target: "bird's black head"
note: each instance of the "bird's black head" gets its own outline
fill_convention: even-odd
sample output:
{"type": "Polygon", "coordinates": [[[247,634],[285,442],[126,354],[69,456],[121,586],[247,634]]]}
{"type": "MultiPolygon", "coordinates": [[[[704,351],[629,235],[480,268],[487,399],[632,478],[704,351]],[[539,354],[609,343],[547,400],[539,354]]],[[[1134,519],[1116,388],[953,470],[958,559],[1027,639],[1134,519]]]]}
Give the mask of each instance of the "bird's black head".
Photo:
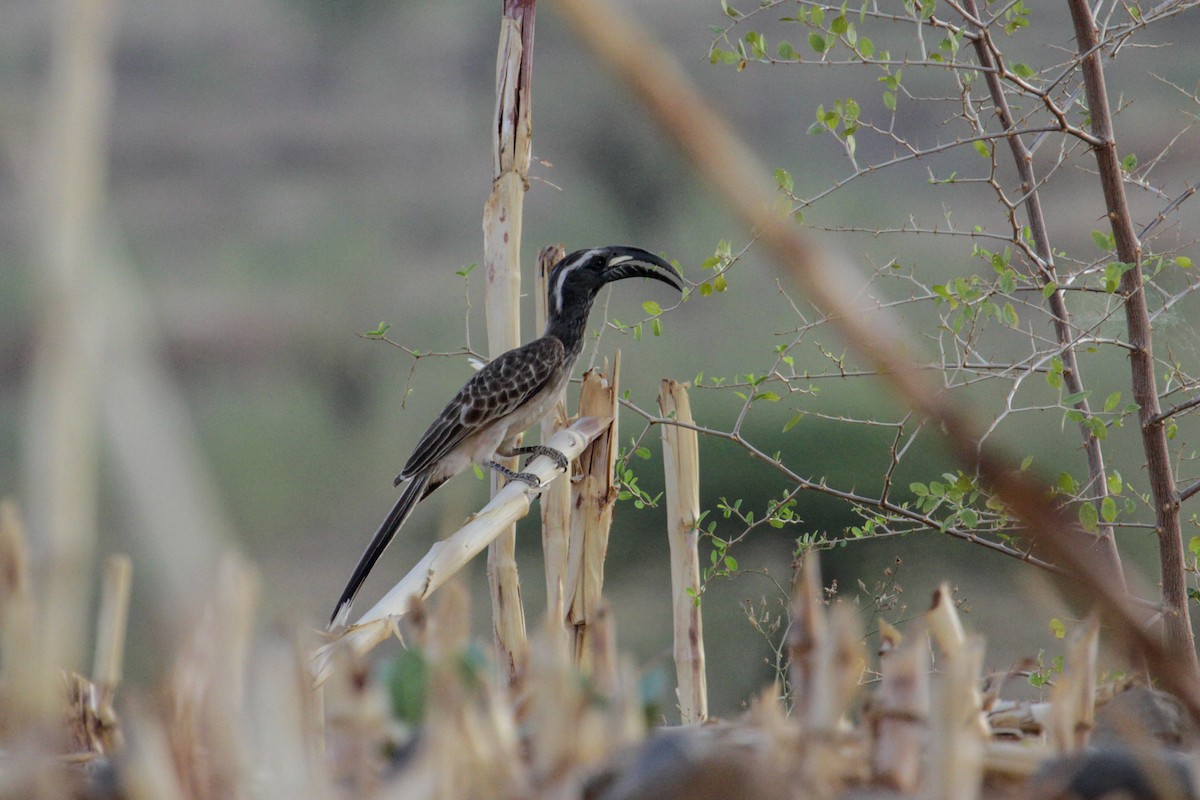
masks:
{"type": "Polygon", "coordinates": [[[625,246],[611,246],[575,251],[562,258],[551,272],[548,283],[548,320],[570,316],[582,316],[584,325],[593,300],[600,288],[610,282],[627,278],[640,277],[659,280],[682,292],[683,288],[682,276],[668,262],[642,249],[625,246]]]}

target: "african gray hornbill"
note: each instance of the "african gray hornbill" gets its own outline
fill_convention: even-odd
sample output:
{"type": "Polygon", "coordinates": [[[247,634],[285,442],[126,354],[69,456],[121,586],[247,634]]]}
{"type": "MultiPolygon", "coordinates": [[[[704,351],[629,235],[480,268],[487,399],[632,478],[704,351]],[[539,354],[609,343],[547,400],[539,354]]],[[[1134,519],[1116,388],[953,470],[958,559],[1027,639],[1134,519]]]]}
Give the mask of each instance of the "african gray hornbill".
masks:
{"type": "Polygon", "coordinates": [[[551,272],[548,283],[547,322],[543,335],[526,345],[507,351],[479,370],[454,396],[418,442],[394,485],[408,482],[401,495],[369,543],[342,594],[329,625],[347,622],[350,606],[374,564],[420,501],[449,478],[476,464],[537,487],[539,480],[531,473],[515,473],[494,461],[497,455],[507,457],[529,453],[550,455],[564,471],[569,466],[562,453],[544,446],[515,447],[517,437],[551,412],[582,350],[590,310],[600,287],[617,280],[638,277],[656,279],[683,291],[682,277],[668,262],[644,250],[622,245],[574,251],[560,260],[551,272]]]}

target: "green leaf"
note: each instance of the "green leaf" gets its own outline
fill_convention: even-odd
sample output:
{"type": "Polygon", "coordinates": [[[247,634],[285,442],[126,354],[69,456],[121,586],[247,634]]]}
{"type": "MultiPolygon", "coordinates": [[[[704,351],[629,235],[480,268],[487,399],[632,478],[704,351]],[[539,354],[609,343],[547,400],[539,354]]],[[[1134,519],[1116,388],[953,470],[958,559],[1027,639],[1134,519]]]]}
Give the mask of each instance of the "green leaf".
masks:
{"type": "Polygon", "coordinates": [[[802,414],[797,414],[788,420],[783,427],[782,432],[786,433],[791,430],[794,426],[800,422],[803,416],[802,414]]]}
{"type": "Polygon", "coordinates": [[[752,56],[756,59],[766,59],[766,41],[764,36],[758,32],[748,32],[745,36],[745,42],[750,45],[752,56]]]}
{"type": "Polygon", "coordinates": [[[858,49],[860,54],[865,58],[870,59],[876,54],[875,46],[871,39],[865,37],[861,37],[858,42],[858,49]]]}
{"type": "Polygon", "coordinates": [[[662,335],[662,324],[661,319],[656,317],[651,322],[652,334],[657,337],[662,335]]]}
{"type": "Polygon", "coordinates": [[[1130,172],[1136,168],[1139,160],[1136,154],[1130,153],[1121,160],[1121,167],[1123,171],[1130,172]]]}
{"type": "Polygon", "coordinates": [[[909,487],[912,492],[919,497],[923,497],[928,495],[929,491],[925,484],[920,482],[912,482],[909,487]]]}
{"type": "Polygon", "coordinates": [[[738,567],[738,563],[734,557],[726,555],[724,559],[724,564],[726,569],[732,572],[737,571],[738,567]]]}
{"type": "Polygon", "coordinates": [[[429,666],[424,652],[416,648],[402,649],[394,658],[387,662],[383,670],[384,682],[387,688],[393,713],[401,720],[411,725],[419,724],[424,717],[429,686],[429,666]]]}
{"type": "Polygon", "coordinates": [[[1066,629],[1064,624],[1059,618],[1052,618],[1049,623],[1049,626],[1056,639],[1061,639],[1065,638],[1066,629]]]}
{"type": "Polygon", "coordinates": [[[1011,302],[1006,302],[1003,308],[1003,318],[1005,323],[1010,327],[1016,328],[1019,324],[1019,318],[1015,309],[1015,308],[1011,302]]]}
{"type": "Polygon", "coordinates": [[[1086,389],[1080,392],[1075,392],[1062,398],[1063,405],[1073,405],[1086,398],[1092,396],[1092,389],[1086,389]]]}
{"type": "Polygon", "coordinates": [[[1106,399],[1104,405],[1104,412],[1112,412],[1119,404],[1121,399],[1121,391],[1113,391],[1106,399]]]}
{"type": "Polygon", "coordinates": [[[1115,292],[1119,288],[1121,279],[1123,275],[1135,266],[1131,263],[1121,262],[1117,261],[1106,265],[1104,271],[1102,280],[1104,290],[1110,294],[1115,292]]]}
{"type": "Polygon", "coordinates": [[[375,330],[365,332],[364,336],[379,337],[383,337],[392,326],[388,322],[381,321],[375,330]]]}
{"type": "Polygon", "coordinates": [[[1194,558],[1200,558],[1200,536],[1194,536],[1189,539],[1188,546],[1188,550],[1194,558]]]}
{"type": "Polygon", "coordinates": [[[1090,390],[1086,390],[1074,393],[1065,396],[1062,400],[1064,405],[1073,405],[1085,399],[1090,396],[1091,392],[1090,390]]]}
{"type": "Polygon", "coordinates": [[[477,262],[474,262],[460,270],[456,271],[456,275],[466,278],[477,266],[477,262]]]}
{"type": "Polygon", "coordinates": [[[809,36],[809,43],[812,49],[818,54],[823,54],[827,48],[827,44],[826,40],[822,34],[816,31],[812,31],[809,36]]]}
{"type": "Polygon", "coordinates": [[[1030,467],[1034,460],[1034,455],[1029,455],[1024,458],[1022,462],[1020,467],[1020,471],[1026,471],[1030,467]]]}
{"type": "Polygon", "coordinates": [[[983,140],[976,140],[973,144],[976,151],[984,158],[990,158],[991,152],[987,143],[983,140]]]}
{"type": "Polygon", "coordinates": [[[885,91],[883,94],[883,100],[885,107],[890,111],[895,111],[896,107],[896,96],[894,92],[890,91],[885,91]]]}
{"type": "Polygon", "coordinates": [[[1060,389],[1063,385],[1063,371],[1064,367],[1061,357],[1055,356],[1051,362],[1051,366],[1046,376],[1047,383],[1054,389],[1060,389]]]}
{"type": "Polygon", "coordinates": [[[1058,478],[1057,484],[1060,490],[1066,493],[1073,493],[1076,488],[1076,483],[1072,475],[1066,472],[1061,472],[1058,478]]]}
{"type": "Polygon", "coordinates": [[[717,292],[724,292],[727,288],[727,282],[723,273],[717,275],[713,280],[713,289],[717,292]]]}
{"type": "Polygon", "coordinates": [[[1089,502],[1085,502],[1080,505],[1078,514],[1081,525],[1086,531],[1095,532],[1098,526],[1098,513],[1094,505],[1089,502]]]}
{"type": "Polygon", "coordinates": [[[650,300],[644,302],[642,305],[643,310],[647,315],[654,316],[662,313],[662,310],[659,304],[654,301],[650,300]]]}
{"type": "Polygon", "coordinates": [[[1049,283],[1044,286],[1042,291],[1043,297],[1048,299],[1054,294],[1058,287],[1055,283],[1049,283]]]}
{"type": "Polygon", "coordinates": [[[769,402],[776,402],[780,400],[780,397],[777,393],[770,391],[758,393],[755,396],[755,400],[765,400],[769,402]]]}
{"type": "Polygon", "coordinates": [[[998,284],[1001,291],[1005,294],[1012,294],[1016,288],[1016,275],[1015,271],[1009,268],[1004,270],[1000,275],[998,284]]]}
{"type": "Polygon", "coordinates": [[[1176,265],[1182,268],[1191,268],[1193,263],[1189,257],[1183,256],[1176,256],[1174,260],[1176,265]]]}
{"type": "Polygon", "coordinates": [[[1105,522],[1111,523],[1117,518],[1117,506],[1113,496],[1105,496],[1102,500],[1100,513],[1105,522]]]}
{"type": "Polygon", "coordinates": [[[792,177],[788,171],[782,168],[777,168],[774,173],[777,184],[780,188],[789,193],[793,192],[794,188],[794,182],[792,177]]]}
{"type": "Polygon", "coordinates": [[[842,35],[847,31],[849,24],[844,12],[830,22],[830,31],[836,35],[842,35]]]}
{"type": "Polygon", "coordinates": [[[1013,65],[1013,70],[1020,78],[1025,79],[1033,77],[1036,73],[1030,66],[1024,63],[1019,62],[1013,65]]]}
{"type": "Polygon", "coordinates": [[[958,308],[958,301],[945,285],[938,284],[930,287],[932,292],[941,300],[949,304],[951,309],[958,308]]]}
{"type": "Polygon", "coordinates": [[[1106,234],[1097,230],[1092,230],[1091,235],[1094,245],[1099,249],[1106,252],[1112,250],[1114,246],[1113,240],[1111,234],[1106,234]]]}
{"type": "Polygon", "coordinates": [[[1120,495],[1123,490],[1123,481],[1122,477],[1118,471],[1114,470],[1113,473],[1106,477],[1106,484],[1109,492],[1113,495],[1120,495]]]}

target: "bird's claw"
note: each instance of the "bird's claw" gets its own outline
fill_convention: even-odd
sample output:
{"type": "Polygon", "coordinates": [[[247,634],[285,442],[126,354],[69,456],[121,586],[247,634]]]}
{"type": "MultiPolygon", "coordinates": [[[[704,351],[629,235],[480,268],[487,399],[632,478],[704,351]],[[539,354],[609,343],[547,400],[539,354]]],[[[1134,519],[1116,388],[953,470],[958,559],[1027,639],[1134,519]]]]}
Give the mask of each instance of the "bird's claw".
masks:
{"type": "Polygon", "coordinates": [[[509,478],[510,481],[518,481],[526,484],[535,490],[542,488],[542,483],[538,476],[529,472],[515,472],[509,478]]]}
{"type": "Polygon", "coordinates": [[[526,467],[530,461],[539,456],[546,456],[552,459],[560,470],[568,473],[570,466],[570,460],[560,451],[546,445],[538,445],[517,447],[508,452],[499,451],[505,456],[530,455],[530,459],[526,463],[526,467]]]}
{"type": "Polygon", "coordinates": [[[566,456],[559,450],[545,446],[540,446],[537,455],[544,455],[554,460],[557,468],[565,472],[569,472],[570,463],[566,456]]]}
{"type": "Polygon", "coordinates": [[[535,474],[528,472],[516,472],[494,461],[487,461],[486,466],[504,477],[510,482],[518,481],[526,484],[533,489],[539,489],[543,486],[539,477],[535,474]]]}

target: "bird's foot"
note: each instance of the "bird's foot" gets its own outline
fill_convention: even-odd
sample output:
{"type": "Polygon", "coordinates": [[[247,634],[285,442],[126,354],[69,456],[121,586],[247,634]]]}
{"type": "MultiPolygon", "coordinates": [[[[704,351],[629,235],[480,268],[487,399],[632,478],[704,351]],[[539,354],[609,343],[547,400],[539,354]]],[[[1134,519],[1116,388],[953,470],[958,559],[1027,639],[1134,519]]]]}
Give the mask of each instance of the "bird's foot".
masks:
{"type": "Polygon", "coordinates": [[[534,489],[538,489],[542,486],[541,481],[535,474],[527,472],[516,472],[494,461],[488,461],[485,465],[489,468],[503,476],[509,481],[518,481],[526,484],[534,489]]]}
{"type": "Polygon", "coordinates": [[[538,476],[529,472],[517,472],[511,476],[510,481],[519,481],[525,483],[535,490],[542,488],[542,483],[538,476]]]}
{"type": "Polygon", "coordinates": [[[500,453],[506,456],[514,456],[527,454],[531,455],[531,459],[537,456],[547,456],[554,460],[558,468],[566,473],[569,469],[569,461],[565,455],[560,451],[554,448],[544,445],[538,445],[517,447],[506,453],[500,453]]]}

